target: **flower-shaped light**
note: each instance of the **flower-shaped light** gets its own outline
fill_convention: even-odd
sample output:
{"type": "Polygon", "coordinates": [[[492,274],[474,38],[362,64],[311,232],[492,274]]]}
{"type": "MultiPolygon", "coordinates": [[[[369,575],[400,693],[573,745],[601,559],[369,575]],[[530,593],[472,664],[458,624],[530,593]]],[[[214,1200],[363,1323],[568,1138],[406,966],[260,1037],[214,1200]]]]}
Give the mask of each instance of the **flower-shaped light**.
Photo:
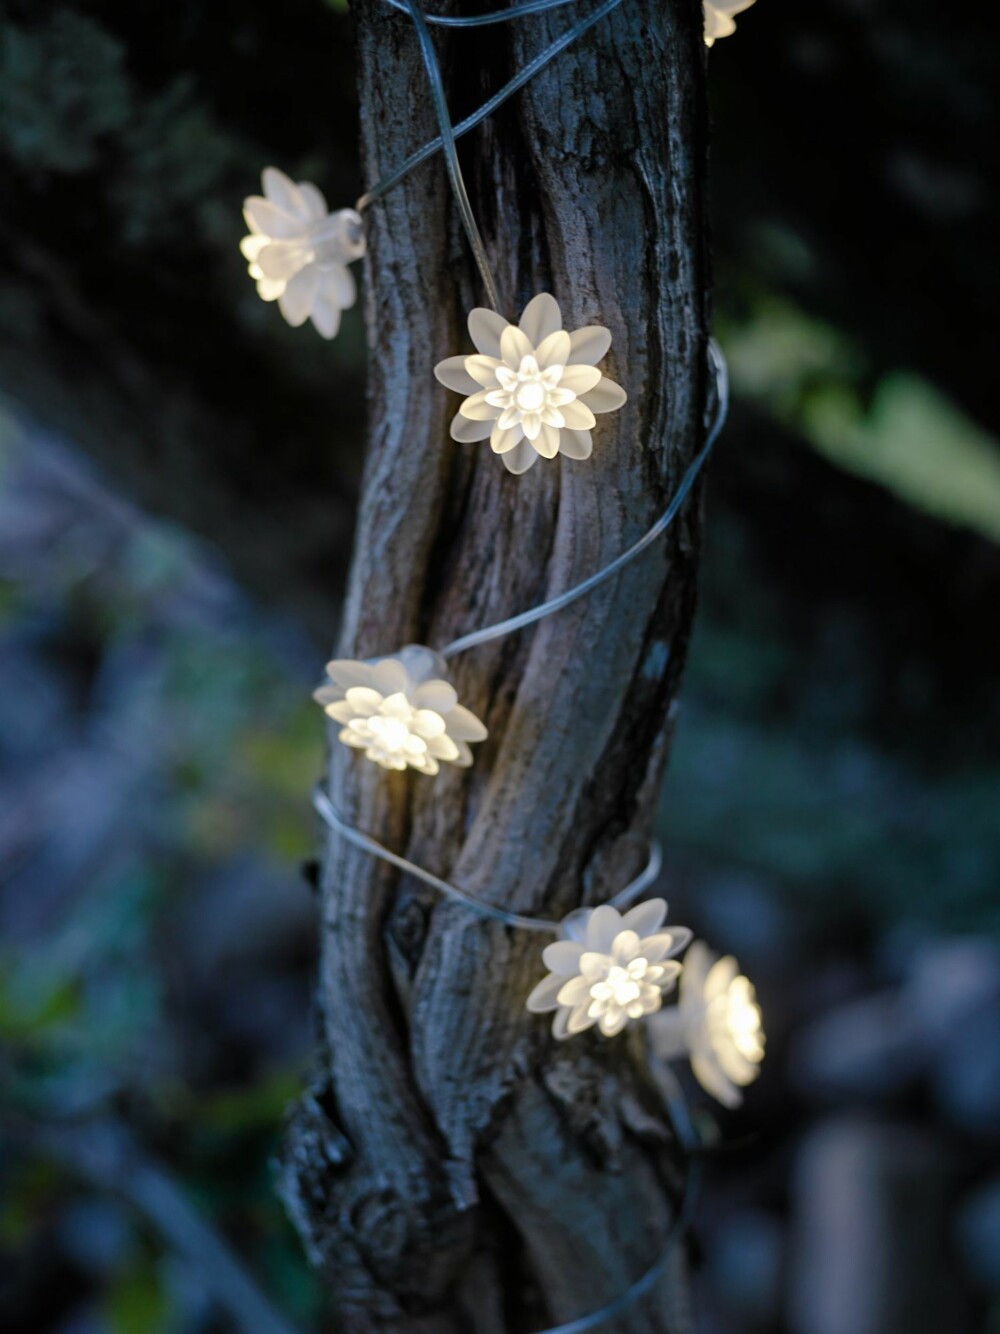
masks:
{"type": "Polygon", "coordinates": [[[667,912],[666,901],[655,897],[622,914],[610,904],[575,912],[566,917],[560,926],[561,939],[545,947],[542,958],[550,973],[532,991],[525,1004],[534,1013],[556,1012],[552,1027],[555,1038],[563,1040],[597,1024],[603,1036],[614,1036],[630,1021],[653,1013],[661,1008],[663,994],[673,988],[682,967],[672,956],[682,951],[691,940],[691,932],[682,926],[661,931],[667,912]]]}
{"type": "Polygon", "coordinates": [[[742,1100],[741,1088],[756,1080],[764,1054],[765,1040],[761,1014],[753,986],[745,976],[740,975],[737,961],[731,955],[719,959],[703,942],[695,942],[686,954],[677,1006],[661,1012],[649,1028],[653,1051],[664,1061],[688,1055],[694,1075],[705,1090],[726,1107],[739,1106],[742,1100]]]}
{"type": "Polygon", "coordinates": [[[444,678],[445,662],[430,649],[411,644],[393,656],[367,662],[346,659],[332,661],[325,667],[331,683],[319,687],[313,694],[329,716],[343,725],[338,738],[349,746],[365,751],[367,758],[388,769],[403,770],[409,767],[431,775],[438,773],[441,762],[470,766],[473,759],[468,743],[486,739],[487,729],[471,711],[458,704],[455,688],[444,678]]]}
{"type": "Polygon", "coordinates": [[[590,457],[595,414],[617,410],[627,401],[625,392],[596,368],[610,347],[611,335],[603,326],[588,326],[570,334],[563,329],[560,308],[551,295],[541,293],[530,301],[516,327],[488,308],[473,309],[467,324],[477,354],[447,358],[436,365],[434,375],[446,387],[467,395],[451,425],[451,438],[467,443],[488,439],[510,472],[520,475],[533,466],[539,457],[553,458],[560,453],[577,461],[590,457]]]}
{"type": "Polygon", "coordinates": [[[731,35],[735,32],[736,26],[733,16],[749,8],[756,0],[703,0],[704,24],[704,42],[707,47],[711,47],[717,39],[731,35]]]}
{"type": "Polygon", "coordinates": [[[244,217],[250,232],[239,245],[248,263],[250,276],[256,280],[258,293],[264,301],[276,301],[287,323],[296,328],[310,318],[323,338],[332,339],[340,328],[341,312],[355,304],[357,284],[346,265],[364,255],[365,243],[360,216],[352,208],[329,213],[323,193],[310,182],[295,183],[277,168],[267,167],[262,174],[263,196],[249,196],[244,202],[244,217]]]}

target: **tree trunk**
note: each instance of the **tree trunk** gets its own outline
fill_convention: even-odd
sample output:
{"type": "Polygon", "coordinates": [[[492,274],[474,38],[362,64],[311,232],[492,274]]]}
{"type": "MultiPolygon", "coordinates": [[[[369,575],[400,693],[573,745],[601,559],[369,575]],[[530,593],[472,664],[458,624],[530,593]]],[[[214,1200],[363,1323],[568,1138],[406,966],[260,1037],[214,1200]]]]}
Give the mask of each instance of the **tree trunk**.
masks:
{"type": "MultiPolygon", "coordinates": [[[[631,395],[622,412],[600,418],[590,462],[542,461],[523,478],[511,477],[486,445],[455,445],[447,434],[458,400],[433,380],[435,362],[468,348],[464,314],[483,300],[438,158],[419,169],[369,213],[366,297],[371,369],[369,451],[339,656],[374,657],[415,641],[433,646],[528,607],[595,571],[639,537],[663,508],[700,442],[706,387],[705,132],[700,7],[677,0],[628,0],[531,81],[503,111],[462,142],[466,174],[509,320],[540,290],[558,297],[567,329],[603,322],[614,337],[606,369],[631,395]]],[[[523,1001],[543,972],[540,937],[482,920],[331,836],[323,865],[321,1005],[325,1040],[317,1086],[294,1113],[285,1156],[285,1193],[312,1257],[324,1269],[347,1329],[525,1331],[594,1311],[626,1289],[657,1257],[676,1204],[677,1166],[667,1123],[643,1076],[641,1032],[606,1041],[590,1033],[558,1045],[523,1001]]],[[[491,728],[473,767],[433,777],[389,774],[335,744],[328,777],[338,806],[389,846],[479,896],[520,912],[552,917],[610,898],[643,864],[693,613],[700,522],[691,503],[663,542],[584,600],[528,630],[458,656],[452,664],[460,696],[491,728]]],[[[356,0],[365,179],[371,183],[436,130],[411,24],[378,0],[356,0]]],[[[568,26],[568,9],[481,31],[435,34],[456,120],[568,26]]],[[[657,1292],[632,1309],[620,1328],[674,1333],[688,1327],[680,1252],[657,1292]]]]}

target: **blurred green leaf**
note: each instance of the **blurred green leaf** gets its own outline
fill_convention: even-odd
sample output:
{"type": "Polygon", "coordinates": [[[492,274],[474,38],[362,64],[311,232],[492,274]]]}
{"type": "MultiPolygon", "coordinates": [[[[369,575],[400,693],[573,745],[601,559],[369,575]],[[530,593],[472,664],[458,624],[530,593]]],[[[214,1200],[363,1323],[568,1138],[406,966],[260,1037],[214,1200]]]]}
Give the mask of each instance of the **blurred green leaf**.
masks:
{"type": "Polygon", "coordinates": [[[147,1259],[132,1265],[120,1275],[110,1288],[107,1298],[107,1317],[108,1327],[112,1334],[156,1334],[168,1328],[170,1305],[156,1266],[147,1259]]]}

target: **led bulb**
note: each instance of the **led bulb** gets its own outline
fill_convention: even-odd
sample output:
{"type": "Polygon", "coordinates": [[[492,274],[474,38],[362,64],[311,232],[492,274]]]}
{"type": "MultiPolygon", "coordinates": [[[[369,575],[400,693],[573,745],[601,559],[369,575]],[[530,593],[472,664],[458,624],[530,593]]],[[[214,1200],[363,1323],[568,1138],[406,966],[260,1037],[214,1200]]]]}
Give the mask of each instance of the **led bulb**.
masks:
{"type": "Polygon", "coordinates": [[[366,252],[361,218],[352,208],[329,213],[323,194],[309,182],[296,183],[275,167],[267,167],[262,174],[263,196],[251,196],[244,201],[244,216],[250,233],[241,241],[241,249],[262,300],[276,301],[287,323],[296,328],[309,319],[324,338],[331,339],[339,330],[342,311],[355,305],[357,284],[346,266],[366,252]]]}
{"type": "Polygon", "coordinates": [[[593,325],[569,334],[562,327],[561,310],[552,296],[543,293],[530,300],[517,327],[489,309],[473,309],[467,323],[477,354],[447,358],[434,368],[438,381],[466,396],[450,426],[453,439],[466,442],[487,440],[512,474],[524,473],[541,458],[552,458],[561,453],[570,459],[585,460],[592,453],[595,414],[617,410],[627,401],[624,391],[596,368],[610,347],[611,336],[604,327],[593,325]]]}
{"type": "Polygon", "coordinates": [[[741,1088],[757,1078],[766,1047],[761,1011],[751,982],[738,972],[738,963],[731,955],[720,959],[701,941],[693,943],[685,959],[677,1006],[662,1012],[650,1026],[651,1043],[655,1053],[664,1061],[686,1056],[698,1081],[706,1091],[724,1105],[734,1107],[742,1102],[741,1088]]]}
{"type": "Polygon", "coordinates": [[[560,1040],[595,1026],[607,1038],[621,1031],[630,1020],[639,1020],[660,1010],[664,994],[673,989],[682,967],[673,957],[688,945],[692,933],[685,927],[662,928],[668,908],[663,899],[651,899],[622,915],[611,904],[571,913],[561,922],[561,939],[545,948],[542,958],[550,973],[532,991],[525,1004],[534,1013],[556,1012],[551,1031],[560,1040]]]}
{"type": "Polygon", "coordinates": [[[335,660],[326,665],[330,682],[313,693],[329,717],[342,724],[338,739],[350,747],[363,751],[368,759],[387,769],[400,771],[410,768],[432,775],[438,773],[441,763],[470,766],[473,758],[469,743],[484,740],[488,730],[472,712],[458,703],[455,688],[446,679],[444,661],[430,649],[411,644],[394,656],[371,661],[335,660]]]}

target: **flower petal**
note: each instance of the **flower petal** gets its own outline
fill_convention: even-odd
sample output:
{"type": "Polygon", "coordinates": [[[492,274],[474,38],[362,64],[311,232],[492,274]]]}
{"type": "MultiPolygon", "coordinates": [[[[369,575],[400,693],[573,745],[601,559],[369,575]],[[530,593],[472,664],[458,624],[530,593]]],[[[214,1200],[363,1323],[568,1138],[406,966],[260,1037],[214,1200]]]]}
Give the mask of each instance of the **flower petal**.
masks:
{"type": "Polygon", "coordinates": [[[415,705],[420,709],[432,710],[442,716],[448,714],[450,710],[455,708],[457,701],[457,693],[455,689],[449,682],[438,679],[426,680],[417,687],[413,697],[415,705]]]}
{"type": "Polygon", "coordinates": [[[538,437],[542,428],[542,423],[540,413],[524,412],[521,417],[521,424],[525,437],[530,441],[534,442],[538,437]]]}
{"type": "Polygon", "coordinates": [[[561,410],[568,427],[577,430],[590,430],[595,426],[596,420],[590,408],[588,408],[581,399],[577,399],[572,402],[564,405],[561,410]]]}
{"type": "Polygon", "coordinates": [[[622,928],[632,930],[642,937],[650,936],[657,932],[667,916],[667,904],[664,899],[657,897],[645,901],[633,907],[622,916],[622,928]]]}
{"type": "Polygon", "coordinates": [[[579,969],[582,975],[592,982],[604,982],[610,965],[610,955],[604,951],[585,948],[580,958],[579,969]]]}
{"type": "Polygon", "coordinates": [[[614,411],[620,408],[627,400],[627,396],[624,390],[613,381],[603,375],[597,386],[582,395],[582,400],[594,413],[600,413],[614,411]]]}
{"type": "Polygon", "coordinates": [[[593,439],[590,431],[574,430],[564,426],[560,434],[560,451],[563,456],[575,460],[583,460],[591,457],[593,446],[593,439]]]}
{"type": "Polygon", "coordinates": [[[329,661],[325,667],[326,674],[339,686],[345,690],[352,686],[371,686],[373,674],[371,665],[365,662],[349,659],[329,661]]]}
{"type": "Polygon", "coordinates": [[[308,318],[320,285],[321,275],[316,265],[308,265],[293,276],[288,282],[284,291],[278,299],[280,310],[287,323],[292,327],[300,327],[308,318]]]}
{"type": "Polygon", "coordinates": [[[574,364],[584,364],[594,366],[605,356],[609,349],[612,341],[610,332],[602,326],[592,325],[579,329],[570,335],[571,352],[568,361],[574,364]]]}
{"type": "Polygon", "coordinates": [[[446,727],[449,735],[458,740],[478,742],[484,740],[489,735],[486,726],[468,709],[461,705],[455,705],[445,716],[446,727]]]}
{"type": "Polygon", "coordinates": [[[496,312],[486,308],[474,308],[468,316],[468,328],[470,336],[479,353],[494,357],[500,357],[500,342],[503,331],[508,327],[508,322],[496,312]]]}
{"type": "Polygon", "coordinates": [[[336,702],[332,702],[325,705],[325,712],[331,718],[343,724],[347,724],[352,720],[356,713],[354,706],[345,699],[336,702]]]}
{"type": "Polygon", "coordinates": [[[588,1006],[580,1005],[570,1012],[567,1022],[567,1034],[573,1035],[584,1031],[592,1027],[595,1021],[588,1013],[588,1006]]]}
{"type": "Polygon", "coordinates": [[[491,420],[471,420],[465,417],[459,411],[452,420],[450,430],[450,435],[453,440],[464,443],[473,443],[489,438],[496,424],[491,420]]]}
{"type": "Polygon", "coordinates": [[[515,475],[520,475],[531,469],[540,457],[528,440],[522,440],[519,444],[503,453],[501,457],[507,470],[515,475]]]}
{"type": "Polygon", "coordinates": [[[610,950],[615,937],[621,929],[622,920],[618,911],[611,904],[602,904],[593,911],[587,925],[585,942],[588,950],[607,954],[610,950]]]}
{"type": "Polygon", "coordinates": [[[300,181],[297,188],[305,210],[305,215],[309,222],[317,222],[326,216],[329,212],[326,200],[322,192],[313,183],[300,181]]]}
{"type": "Polygon", "coordinates": [[[490,443],[494,453],[505,454],[516,446],[523,440],[524,432],[520,422],[505,429],[500,427],[499,423],[494,423],[490,437],[490,443]]]}
{"type": "Polygon", "coordinates": [[[469,746],[464,740],[456,740],[456,744],[458,751],[458,758],[453,761],[457,766],[464,767],[470,767],[473,763],[473,755],[469,746]]]}
{"type": "Polygon", "coordinates": [[[727,991],[739,973],[739,966],[734,956],[729,955],[718,959],[710,969],[705,980],[704,989],[705,1002],[710,1002],[727,991]]]}
{"type": "Polygon", "coordinates": [[[499,409],[487,402],[487,394],[484,389],[479,391],[465,399],[459,409],[461,415],[469,419],[478,421],[495,420],[499,415],[499,409]]]}
{"type": "Polygon", "coordinates": [[[346,696],[346,702],[350,704],[356,715],[366,717],[378,711],[384,703],[383,694],[378,690],[370,687],[360,686],[349,687],[346,696]]]}
{"type": "Polygon", "coordinates": [[[559,1008],[556,996],[565,981],[562,977],[550,973],[535,986],[527,998],[525,1003],[528,1010],[533,1013],[545,1013],[559,1008]]]}
{"type": "Polygon", "coordinates": [[[397,693],[406,693],[410,684],[408,674],[402,663],[397,659],[389,657],[381,660],[373,665],[373,686],[385,696],[390,696],[397,693]]]}
{"type": "Polygon", "coordinates": [[[572,364],[565,367],[559,381],[559,389],[572,391],[575,395],[581,395],[594,388],[598,385],[603,377],[597,367],[584,364],[572,364]]]}
{"type": "Polygon", "coordinates": [[[575,941],[567,940],[561,940],[550,943],[543,949],[542,958],[545,965],[550,971],[564,979],[578,975],[580,960],[584,950],[583,945],[575,941]]]}
{"type": "Polygon", "coordinates": [[[441,679],[442,673],[446,670],[444,660],[433,650],[421,645],[411,644],[404,647],[395,655],[405,668],[412,684],[417,685],[435,679],[441,679]]]}
{"type": "Polygon", "coordinates": [[[439,712],[433,709],[421,708],[416,710],[410,726],[414,733],[425,740],[442,735],[446,732],[446,725],[443,718],[439,712]]]}
{"type": "Polygon", "coordinates": [[[341,324],[341,309],[340,305],[332,301],[322,293],[314,301],[311,313],[311,318],[314,326],[323,338],[330,339],[336,336],[341,324]]]}
{"type": "Polygon", "coordinates": [[[495,389],[498,385],[497,368],[503,364],[495,358],[478,354],[464,358],[465,369],[469,377],[474,381],[477,388],[495,389]]]}
{"type": "Polygon", "coordinates": [[[562,985],[557,997],[559,1004],[574,1007],[585,1003],[589,1004],[591,998],[590,991],[591,984],[581,976],[575,976],[562,985]]]}
{"type": "Polygon", "coordinates": [[[534,297],[525,308],[518,326],[533,346],[537,347],[548,335],[562,328],[562,317],[558,304],[550,294],[543,293],[534,297]]]}
{"type": "MultiPolygon", "coordinates": [[[[260,277],[257,282],[257,291],[262,300],[269,302],[277,301],[285,290],[285,281],[273,280],[260,277]]],[[[251,277],[260,273],[258,269],[251,277]]]]}
{"type": "Polygon", "coordinates": [[[567,1023],[571,1011],[561,1006],[557,1011],[552,1026],[552,1035],[559,1041],[566,1041],[571,1035],[568,1031],[567,1023]]]}
{"type": "Polygon", "coordinates": [[[564,330],[560,329],[547,336],[535,350],[535,354],[538,365],[542,371],[554,366],[565,366],[570,354],[570,337],[564,330]]]}
{"type": "Polygon", "coordinates": [[[244,202],[243,216],[251,230],[273,239],[288,239],[301,236],[303,229],[301,221],[262,196],[250,196],[244,202]]]}
{"type": "Polygon", "coordinates": [[[611,952],[612,958],[617,965],[622,966],[626,965],[640,954],[640,943],[639,936],[633,930],[622,930],[616,936],[613,942],[611,952]]]}
{"type": "Polygon", "coordinates": [[[358,748],[363,749],[368,747],[369,743],[368,739],[355,732],[345,727],[338,734],[338,739],[343,743],[354,748],[358,748]]]}
{"type": "Polygon", "coordinates": [[[437,380],[446,387],[464,395],[469,395],[477,392],[479,385],[465,369],[465,363],[467,359],[463,356],[453,356],[440,361],[434,368],[434,375],[437,380]]]}
{"type": "Polygon", "coordinates": [[[534,442],[534,447],[541,456],[548,459],[553,458],[558,454],[560,446],[560,430],[556,427],[548,424],[543,421],[540,427],[539,433],[534,442]]]}
{"type": "Polygon", "coordinates": [[[429,754],[442,761],[453,762],[459,758],[459,750],[455,742],[445,734],[430,738],[427,742],[427,749],[429,754]]]}
{"type": "Polygon", "coordinates": [[[279,241],[268,243],[261,249],[257,258],[257,263],[263,275],[268,278],[288,281],[309,262],[309,252],[295,242],[279,241]]]}
{"type": "Polygon", "coordinates": [[[355,303],[357,295],[356,283],[353,275],[345,265],[337,263],[321,268],[322,282],[321,292],[325,298],[343,310],[350,309],[355,303]]]}
{"type": "Polygon", "coordinates": [[[284,173],[275,167],[271,166],[265,168],[262,174],[262,187],[267,200],[303,224],[309,221],[306,205],[298,186],[284,173]]]}
{"type": "Polygon", "coordinates": [[[618,1007],[613,1007],[602,1016],[599,1022],[600,1031],[607,1037],[613,1037],[624,1028],[628,1021],[628,1015],[626,1011],[618,1007]]]}
{"type": "Polygon", "coordinates": [[[512,325],[507,325],[502,334],[500,341],[500,354],[502,359],[507,366],[514,370],[518,369],[524,357],[532,355],[533,349],[532,344],[520,329],[512,325]]]}
{"type": "Polygon", "coordinates": [[[265,235],[251,233],[240,240],[240,250],[243,255],[251,264],[255,263],[262,249],[270,243],[265,235]]]}

